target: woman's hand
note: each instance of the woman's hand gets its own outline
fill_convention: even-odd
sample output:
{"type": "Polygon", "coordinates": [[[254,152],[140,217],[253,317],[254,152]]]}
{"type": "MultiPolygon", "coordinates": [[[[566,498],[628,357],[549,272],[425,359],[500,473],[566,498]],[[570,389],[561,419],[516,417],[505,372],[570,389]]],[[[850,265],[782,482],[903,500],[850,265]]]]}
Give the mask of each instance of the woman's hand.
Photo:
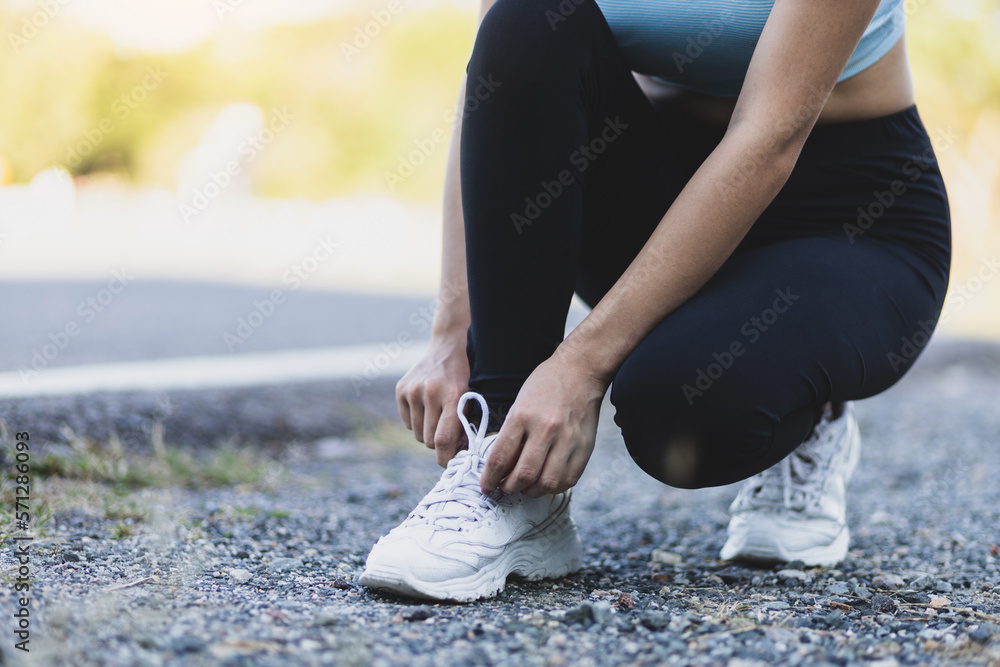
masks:
{"type": "Polygon", "coordinates": [[[491,449],[481,481],[483,493],[491,493],[498,485],[504,493],[522,492],[531,498],[564,491],[577,483],[594,449],[600,407],[609,383],[599,379],[589,371],[585,359],[569,351],[564,343],[551,358],[539,365],[528,378],[518,394],[491,449]]]}
{"type": "Polygon", "coordinates": [[[405,427],[414,431],[416,439],[435,451],[438,464],[444,467],[466,443],[465,434],[457,415],[458,400],[469,388],[470,369],[466,352],[466,332],[462,331],[432,338],[430,346],[423,358],[400,379],[396,386],[397,407],[405,427]]]}

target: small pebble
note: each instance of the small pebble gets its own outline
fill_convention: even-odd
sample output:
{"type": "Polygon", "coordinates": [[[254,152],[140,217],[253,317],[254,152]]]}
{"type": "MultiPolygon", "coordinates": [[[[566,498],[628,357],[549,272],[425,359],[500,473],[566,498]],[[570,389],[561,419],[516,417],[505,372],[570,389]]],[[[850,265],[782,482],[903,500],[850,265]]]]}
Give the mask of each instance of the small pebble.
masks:
{"type": "Polygon", "coordinates": [[[253,574],[247,570],[242,568],[238,568],[229,571],[229,577],[235,582],[240,584],[248,582],[253,578],[253,574]]]}
{"type": "Polygon", "coordinates": [[[824,595],[845,595],[849,594],[850,590],[849,586],[845,583],[840,582],[836,582],[826,586],[824,590],[824,595]]]}
{"type": "Polygon", "coordinates": [[[903,579],[897,575],[888,573],[884,573],[875,577],[872,581],[872,586],[876,588],[888,590],[898,590],[904,587],[905,583],[903,579]]]}
{"type": "Polygon", "coordinates": [[[435,612],[433,608],[425,605],[422,605],[400,612],[403,619],[407,621],[421,621],[434,616],[435,612]]]}
{"type": "Polygon", "coordinates": [[[922,575],[911,581],[907,586],[912,590],[921,591],[933,589],[934,583],[934,578],[928,575],[922,575]]]}
{"type": "Polygon", "coordinates": [[[594,623],[601,624],[607,619],[610,614],[611,605],[605,601],[598,601],[594,602],[584,602],[574,608],[567,611],[563,617],[564,624],[578,624],[587,627],[594,623]]]}
{"type": "Polygon", "coordinates": [[[991,641],[995,635],[1000,634],[1000,627],[991,623],[982,623],[977,629],[970,633],[970,638],[977,643],[981,644],[985,644],[991,641]]]}
{"type": "Polygon", "coordinates": [[[935,579],[933,586],[933,590],[938,593],[950,593],[954,591],[952,584],[949,583],[940,579],[935,579]]]}
{"type": "Polygon", "coordinates": [[[614,607],[620,611],[629,611],[635,609],[635,603],[632,597],[627,593],[622,593],[615,602],[614,607]]]}
{"type": "Polygon", "coordinates": [[[898,608],[895,602],[889,597],[881,594],[877,594],[872,597],[870,602],[872,610],[880,614],[885,614],[894,613],[898,608]]]}
{"type": "Polygon", "coordinates": [[[651,556],[652,562],[668,565],[675,565],[681,563],[683,559],[680,555],[660,549],[653,549],[651,556]]]}

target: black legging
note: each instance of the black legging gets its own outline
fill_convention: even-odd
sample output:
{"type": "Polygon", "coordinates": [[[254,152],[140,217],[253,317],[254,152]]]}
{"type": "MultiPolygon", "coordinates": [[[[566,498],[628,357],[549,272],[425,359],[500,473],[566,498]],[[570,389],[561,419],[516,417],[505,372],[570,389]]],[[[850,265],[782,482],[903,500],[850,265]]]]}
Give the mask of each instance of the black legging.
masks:
{"type": "MultiPolygon", "coordinates": [[[[751,476],[783,459],[809,435],[824,402],[865,398],[889,388],[907,370],[933,330],[946,293],[950,258],[950,226],[947,199],[930,140],[914,107],[883,118],[815,127],[789,180],[734,253],[700,291],[660,323],[630,355],[614,379],[611,397],[627,448],[644,471],[669,484],[689,488],[726,484],[751,476]]],[[[477,91],[476,105],[467,104],[461,137],[461,175],[472,320],[469,331],[470,385],[495,407],[494,427],[513,401],[526,378],[560,344],[573,292],[592,306],[601,299],[635,257],[686,182],[723,136],[723,128],[654,109],[638,86],[594,0],[499,0],[483,19],[468,68],[469,92],[477,91]],[[550,13],[573,5],[574,12],[553,25],[550,13]]]]}

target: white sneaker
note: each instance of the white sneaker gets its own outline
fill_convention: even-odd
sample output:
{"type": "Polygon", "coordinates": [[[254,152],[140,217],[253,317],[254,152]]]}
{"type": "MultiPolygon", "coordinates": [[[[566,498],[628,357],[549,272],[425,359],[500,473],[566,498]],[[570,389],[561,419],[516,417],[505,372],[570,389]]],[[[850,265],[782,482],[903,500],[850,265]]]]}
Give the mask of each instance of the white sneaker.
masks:
{"type": "Polygon", "coordinates": [[[846,519],[846,485],[856,465],[860,450],[860,436],[852,405],[848,403],[839,419],[832,419],[828,408],[813,434],[791,454],[774,466],[748,479],[730,507],[732,516],[728,529],[728,538],[720,553],[720,559],[773,563],[799,560],[808,565],[833,566],[847,555],[849,532],[846,519]]]}
{"type": "Polygon", "coordinates": [[[450,461],[440,480],[400,525],[378,540],[368,558],[359,583],[372,588],[388,589],[402,595],[465,602],[493,596],[504,588],[507,576],[513,573],[530,580],[563,576],[580,569],[582,548],[575,524],[569,514],[570,491],[534,499],[519,493],[507,495],[497,491],[487,497],[481,493],[480,480],[489,450],[497,436],[485,436],[489,415],[485,399],[479,394],[468,392],[459,400],[458,413],[468,436],[469,448],[461,451],[450,461]],[[471,397],[480,402],[483,416],[478,429],[471,427],[464,415],[464,406],[471,397]]]}

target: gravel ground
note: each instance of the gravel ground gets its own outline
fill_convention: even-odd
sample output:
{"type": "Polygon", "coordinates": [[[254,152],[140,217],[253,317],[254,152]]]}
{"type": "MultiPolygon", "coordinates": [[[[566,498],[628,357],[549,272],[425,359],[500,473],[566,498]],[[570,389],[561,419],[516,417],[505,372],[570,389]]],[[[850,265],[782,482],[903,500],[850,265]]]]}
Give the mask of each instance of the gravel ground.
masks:
{"type": "MultiPolygon", "coordinates": [[[[799,664],[1000,664],[1000,409],[1000,355],[995,348],[968,348],[965,355],[941,347],[891,391],[856,405],[864,441],[861,462],[850,488],[851,553],[837,569],[807,568],[795,563],[771,569],[751,569],[717,560],[735,487],[689,491],[670,489],[645,476],[629,459],[607,409],[592,462],[575,493],[573,510],[586,548],[583,570],[559,581],[512,582],[498,599],[469,605],[427,604],[380,595],[354,583],[373,541],[401,520],[440,473],[420,444],[402,444],[398,430],[374,429],[371,433],[287,447],[271,484],[206,490],[150,489],[133,496],[151,509],[132,534],[112,540],[116,522],[79,511],[58,513],[33,549],[32,653],[15,652],[9,630],[0,646],[5,664],[132,665],[283,665],[287,664],[414,665],[799,664]]],[[[13,608],[9,548],[0,555],[2,609],[13,608]]],[[[391,401],[390,384],[368,394],[367,401],[391,401]]]]}

